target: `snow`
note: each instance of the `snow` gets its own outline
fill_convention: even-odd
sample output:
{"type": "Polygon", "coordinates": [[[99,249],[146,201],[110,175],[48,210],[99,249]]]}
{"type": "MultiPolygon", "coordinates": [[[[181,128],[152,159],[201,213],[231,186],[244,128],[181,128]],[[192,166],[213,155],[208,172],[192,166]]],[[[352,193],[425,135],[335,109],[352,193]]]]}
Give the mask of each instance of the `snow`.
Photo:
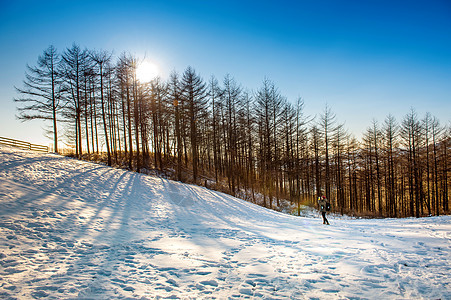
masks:
{"type": "Polygon", "coordinates": [[[319,214],[308,217],[295,217],[269,210],[221,193],[199,187],[50,154],[41,154],[0,147],[0,298],[97,299],[241,299],[249,298],[286,299],[451,299],[450,263],[451,245],[451,216],[416,219],[358,219],[330,217],[331,226],[323,225],[319,214]]]}

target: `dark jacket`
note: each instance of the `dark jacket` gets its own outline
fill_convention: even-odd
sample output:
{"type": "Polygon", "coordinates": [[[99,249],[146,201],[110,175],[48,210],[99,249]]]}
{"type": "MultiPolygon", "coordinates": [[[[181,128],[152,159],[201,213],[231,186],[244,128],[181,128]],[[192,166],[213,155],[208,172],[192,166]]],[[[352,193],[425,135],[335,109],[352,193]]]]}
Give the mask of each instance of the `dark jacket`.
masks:
{"type": "Polygon", "coordinates": [[[320,211],[323,212],[327,212],[326,207],[327,203],[328,203],[327,199],[320,198],[322,199],[318,200],[318,203],[320,207],[320,211]]]}

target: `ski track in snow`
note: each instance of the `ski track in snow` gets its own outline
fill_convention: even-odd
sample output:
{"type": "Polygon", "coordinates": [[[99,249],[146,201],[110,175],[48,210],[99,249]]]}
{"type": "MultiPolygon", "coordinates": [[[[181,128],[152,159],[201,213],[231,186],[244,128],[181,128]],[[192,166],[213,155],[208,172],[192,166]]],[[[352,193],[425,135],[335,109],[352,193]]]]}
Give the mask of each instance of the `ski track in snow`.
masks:
{"type": "Polygon", "coordinates": [[[416,219],[361,220],[330,217],[331,226],[323,226],[319,215],[312,217],[294,217],[268,210],[221,193],[194,186],[49,154],[40,154],[0,147],[0,299],[7,299],[207,299],[437,299],[451,299],[450,263],[451,245],[451,217],[447,216],[416,219]]]}

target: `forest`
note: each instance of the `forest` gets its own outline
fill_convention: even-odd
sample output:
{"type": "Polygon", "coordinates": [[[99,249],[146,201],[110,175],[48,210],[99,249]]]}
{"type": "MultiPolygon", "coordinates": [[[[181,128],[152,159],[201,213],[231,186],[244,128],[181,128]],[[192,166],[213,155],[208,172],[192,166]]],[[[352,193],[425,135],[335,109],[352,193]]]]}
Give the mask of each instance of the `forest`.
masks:
{"type": "Polygon", "coordinates": [[[157,77],[149,82],[141,82],[135,73],[142,60],[126,52],[114,58],[112,52],[84,49],[74,44],[61,53],[53,46],[49,46],[38,58],[36,66],[27,66],[23,87],[16,87],[17,93],[18,118],[25,121],[36,119],[46,120],[49,125],[47,134],[53,141],[53,152],[72,155],[77,158],[103,162],[107,165],[147,173],[155,173],[175,180],[202,185],[224,192],[271,209],[286,210],[293,214],[300,214],[301,205],[315,205],[317,197],[324,194],[332,203],[332,209],[335,213],[372,217],[415,217],[449,214],[450,125],[441,125],[437,118],[428,113],[420,117],[412,107],[399,122],[390,114],[381,123],[373,119],[359,140],[339,122],[331,108],[327,106],[314,117],[305,115],[303,98],[288,100],[270,79],[264,79],[260,87],[254,91],[247,90],[229,74],[220,80],[212,76],[206,80],[192,67],[187,67],[182,73],[172,72],[167,80],[157,77]]]}

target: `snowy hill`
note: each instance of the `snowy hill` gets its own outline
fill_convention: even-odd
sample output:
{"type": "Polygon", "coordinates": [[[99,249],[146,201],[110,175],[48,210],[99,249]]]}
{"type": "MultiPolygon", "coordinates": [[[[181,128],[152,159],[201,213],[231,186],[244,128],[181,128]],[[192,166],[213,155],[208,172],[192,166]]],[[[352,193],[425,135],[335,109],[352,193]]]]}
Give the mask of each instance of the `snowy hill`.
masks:
{"type": "Polygon", "coordinates": [[[258,298],[271,299],[359,299],[414,299],[451,298],[450,262],[451,250],[451,216],[418,219],[354,220],[330,218],[332,226],[324,226],[319,216],[308,218],[293,217],[265,209],[229,196],[198,187],[49,154],[40,154],[4,148],[0,149],[0,299],[28,298],[151,299],[157,298],[210,299],[258,298]]]}

